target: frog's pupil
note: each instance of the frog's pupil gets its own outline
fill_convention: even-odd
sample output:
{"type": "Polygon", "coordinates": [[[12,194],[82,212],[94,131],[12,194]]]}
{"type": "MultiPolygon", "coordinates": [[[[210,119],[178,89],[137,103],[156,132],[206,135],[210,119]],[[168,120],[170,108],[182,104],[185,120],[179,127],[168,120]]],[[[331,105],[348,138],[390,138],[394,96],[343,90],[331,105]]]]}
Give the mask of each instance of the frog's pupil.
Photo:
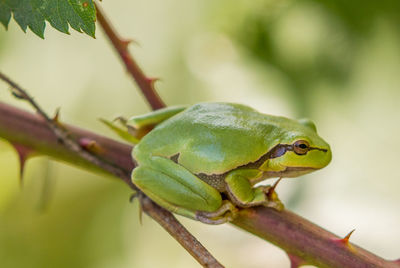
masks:
{"type": "Polygon", "coordinates": [[[307,147],[307,145],[303,143],[304,144],[300,144],[299,147],[302,149],[306,149],[307,147]]]}

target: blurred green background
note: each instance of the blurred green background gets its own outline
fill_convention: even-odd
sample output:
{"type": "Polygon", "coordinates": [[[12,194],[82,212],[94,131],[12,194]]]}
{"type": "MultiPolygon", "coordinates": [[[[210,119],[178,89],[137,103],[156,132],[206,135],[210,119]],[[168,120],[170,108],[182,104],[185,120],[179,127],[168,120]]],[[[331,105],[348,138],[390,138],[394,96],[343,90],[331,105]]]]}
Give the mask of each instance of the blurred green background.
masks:
{"type": "MultiPolygon", "coordinates": [[[[135,39],[140,45],[131,47],[132,53],[148,75],[162,78],[157,84],[158,92],[169,105],[197,103],[203,101],[227,101],[247,104],[263,112],[296,118],[309,117],[316,122],[320,135],[330,143],[333,151],[333,161],[327,168],[299,179],[287,179],[280,183],[278,192],[288,208],[331,231],[342,236],[356,228],[351,241],[387,259],[400,258],[400,213],[400,176],[398,171],[400,146],[400,1],[324,1],[246,0],[231,1],[171,0],[137,0],[133,1],[105,1],[100,4],[123,36],[135,39]]],[[[6,141],[0,141],[0,267],[198,267],[197,263],[158,225],[144,215],[143,225],[139,224],[137,203],[129,204],[130,189],[119,181],[41,157],[30,160],[26,165],[24,189],[19,188],[17,155],[6,141]]],[[[60,106],[62,120],[115,138],[97,119],[101,117],[111,119],[118,115],[130,116],[150,111],[99,29],[96,39],[74,32],[69,36],[62,34],[48,26],[45,41],[29,32],[25,35],[13,20],[8,31],[0,29],[0,69],[28,90],[51,113],[60,106]]],[[[282,250],[229,225],[211,226],[180,218],[199,240],[227,267],[289,267],[289,261],[282,250]]],[[[0,100],[29,110],[29,106],[12,98],[5,84],[1,84],[0,100]]]]}

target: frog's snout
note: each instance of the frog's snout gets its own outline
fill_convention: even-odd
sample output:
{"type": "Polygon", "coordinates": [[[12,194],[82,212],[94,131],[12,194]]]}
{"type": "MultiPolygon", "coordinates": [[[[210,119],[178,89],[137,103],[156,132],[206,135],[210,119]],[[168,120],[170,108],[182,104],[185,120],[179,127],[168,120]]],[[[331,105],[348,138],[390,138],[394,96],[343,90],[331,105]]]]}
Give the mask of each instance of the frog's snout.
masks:
{"type": "Polygon", "coordinates": [[[317,168],[322,168],[326,166],[331,162],[332,158],[332,153],[330,147],[327,147],[319,151],[321,152],[320,155],[318,163],[320,163],[320,166],[317,168]]]}

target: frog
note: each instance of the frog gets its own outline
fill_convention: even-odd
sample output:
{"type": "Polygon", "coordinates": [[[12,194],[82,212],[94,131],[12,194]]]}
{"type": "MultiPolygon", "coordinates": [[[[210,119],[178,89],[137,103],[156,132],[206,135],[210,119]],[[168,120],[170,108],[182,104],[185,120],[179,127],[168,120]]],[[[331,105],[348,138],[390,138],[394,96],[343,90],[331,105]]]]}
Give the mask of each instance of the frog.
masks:
{"type": "MultiPolygon", "coordinates": [[[[240,209],[262,206],[280,211],[285,208],[275,192],[275,185],[262,185],[258,183],[271,178],[294,178],[325,167],[330,163],[332,156],[330,145],[318,135],[315,124],[309,119],[296,120],[262,113],[246,105],[226,102],[206,102],[188,106],[176,106],[164,108],[147,114],[136,116],[124,121],[127,131],[133,138],[129,141],[137,143],[132,150],[132,158],[136,165],[131,174],[132,183],[157,204],[174,213],[208,224],[220,224],[234,220],[237,216],[240,209]]],[[[126,133],[119,131],[120,136],[127,138],[126,133]]]]}

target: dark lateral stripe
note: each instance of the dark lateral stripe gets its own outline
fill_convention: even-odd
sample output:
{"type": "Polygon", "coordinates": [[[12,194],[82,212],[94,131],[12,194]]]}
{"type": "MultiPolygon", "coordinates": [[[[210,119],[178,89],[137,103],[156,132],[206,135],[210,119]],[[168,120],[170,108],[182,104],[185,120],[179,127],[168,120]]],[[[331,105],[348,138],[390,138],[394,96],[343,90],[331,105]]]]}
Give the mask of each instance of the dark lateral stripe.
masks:
{"type": "MultiPolygon", "coordinates": [[[[275,146],[257,160],[241,166],[237,168],[254,168],[258,169],[263,163],[269,159],[271,159],[279,157],[283,155],[287,152],[290,151],[294,151],[293,145],[291,144],[278,144],[275,146]]],[[[308,151],[315,150],[319,150],[327,153],[327,149],[325,149],[314,147],[310,147],[307,152],[305,155],[309,152],[308,151]]]]}
{"type": "MultiPolygon", "coordinates": [[[[263,163],[269,159],[277,158],[283,155],[288,151],[294,151],[293,145],[289,144],[277,144],[265,154],[261,156],[258,160],[239,166],[234,169],[241,168],[251,168],[258,169],[263,163]]],[[[195,175],[201,179],[214,187],[214,188],[221,189],[222,192],[224,189],[220,183],[230,171],[220,174],[210,174],[200,173],[195,175]],[[218,182],[217,185],[212,185],[216,183],[214,182],[218,182]]],[[[179,158],[179,153],[171,156],[170,159],[178,164],[179,158]]],[[[310,147],[308,151],[315,150],[319,150],[327,153],[327,149],[325,149],[314,147],[310,147]]]]}
{"type": "Polygon", "coordinates": [[[288,151],[288,147],[291,147],[291,145],[283,144],[278,144],[271,149],[265,154],[263,155],[257,160],[238,167],[239,168],[253,168],[258,169],[266,160],[279,157],[283,155],[288,151]]]}
{"type": "Polygon", "coordinates": [[[176,154],[171,156],[170,159],[171,160],[176,163],[178,163],[179,155],[181,154],[178,153],[176,154]]]}

